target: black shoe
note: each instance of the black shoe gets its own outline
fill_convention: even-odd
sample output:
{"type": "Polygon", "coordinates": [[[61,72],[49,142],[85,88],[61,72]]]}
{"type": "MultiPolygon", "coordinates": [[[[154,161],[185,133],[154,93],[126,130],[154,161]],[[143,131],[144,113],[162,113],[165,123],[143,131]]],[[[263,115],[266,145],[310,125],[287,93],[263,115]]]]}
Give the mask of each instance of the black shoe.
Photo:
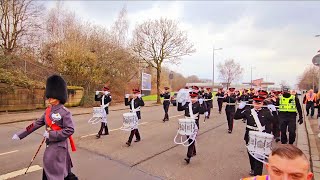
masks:
{"type": "Polygon", "coordinates": [[[97,134],[96,137],[98,140],[100,138],[100,134],[97,134]]]}
{"type": "Polygon", "coordinates": [[[190,158],[186,158],[184,159],[188,165],[190,162],[190,158]]]}
{"type": "Polygon", "coordinates": [[[196,156],[196,153],[193,153],[193,156],[196,156]]]}
{"type": "Polygon", "coordinates": [[[163,119],[163,123],[164,122],[167,120],[163,119]]]}
{"type": "Polygon", "coordinates": [[[131,144],[130,142],[126,142],[126,144],[128,147],[132,145],[131,144]]]}
{"type": "Polygon", "coordinates": [[[252,176],[254,175],[254,170],[250,170],[249,175],[252,176]]]}
{"type": "Polygon", "coordinates": [[[133,142],[139,142],[140,140],[141,139],[137,139],[133,142]]]}
{"type": "Polygon", "coordinates": [[[109,135],[109,133],[104,133],[101,135],[109,135]]]}
{"type": "Polygon", "coordinates": [[[231,134],[232,132],[232,130],[228,130],[228,133],[231,134]]]}

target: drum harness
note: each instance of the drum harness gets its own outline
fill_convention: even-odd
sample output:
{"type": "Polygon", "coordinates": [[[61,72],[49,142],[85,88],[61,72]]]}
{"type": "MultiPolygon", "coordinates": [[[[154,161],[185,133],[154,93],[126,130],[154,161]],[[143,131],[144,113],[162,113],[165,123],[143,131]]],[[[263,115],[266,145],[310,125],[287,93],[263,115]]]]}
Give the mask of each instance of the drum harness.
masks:
{"type": "Polygon", "coordinates": [[[249,125],[245,126],[250,129],[258,131],[263,132],[264,129],[265,131],[265,127],[262,127],[262,126],[258,117],[258,116],[257,112],[253,109],[251,109],[251,113],[254,119],[257,126],[258,127],[254,127],[249,125]]]}

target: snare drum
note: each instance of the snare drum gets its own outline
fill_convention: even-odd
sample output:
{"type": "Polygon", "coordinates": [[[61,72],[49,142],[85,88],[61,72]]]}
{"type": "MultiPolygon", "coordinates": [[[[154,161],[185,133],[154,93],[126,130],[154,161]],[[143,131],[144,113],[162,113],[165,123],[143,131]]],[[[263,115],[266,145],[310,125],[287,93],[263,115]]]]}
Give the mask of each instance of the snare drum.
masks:
{"type": "Polygon", "coordinates": [[[102,107],[93,107],[93,114],[92,119],[91,117],[88,121],[88,123],[95,124],[100,122],[101,121],[106,123],[107,119],[106,121],[106,113],[104,108],[102,107]]]}
{"type": "MultiPolygon", "coordinates": [[[[272,143],[274,136],[274,135],[262,132],[254,131],[249,131],[249,141],[247,147],[248,150],[251,155],[255,158],[260,161],[265,159],[272,151],[272,143]]],[[[264,161],[263,163],[265,163],[264,161]]]]}
{"type": "Polygon", "coordinates": [[[194,119],[188,118],[190,119],[186,118],[188,119],[179,119],[179,126],[178,133],[181,135],[185,135],[189,136],[194,134],[196,128],[196,124],[194,119]]]}
{"type": "Polygon", "coordinates": [[[134,129],[137,129],[138,125],[138,118],[135,112],[130,112],[128,113],[124,113],[123,116],[123,124],[121,128],[119,129],[126,131],[130,131],[134,129]]]}

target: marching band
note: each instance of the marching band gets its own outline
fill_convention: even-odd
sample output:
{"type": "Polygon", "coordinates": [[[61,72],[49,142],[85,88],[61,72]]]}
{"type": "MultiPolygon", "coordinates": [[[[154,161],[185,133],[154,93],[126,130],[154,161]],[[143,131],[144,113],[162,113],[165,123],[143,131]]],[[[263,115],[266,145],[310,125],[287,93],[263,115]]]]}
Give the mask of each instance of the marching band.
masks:
{"type": "MultiPolygon", "coordinates": [[[[200,115],[204,115],[205,119],[209,119],[213,105],[213,97],[217,97],[218,111],[220,115],[224,103],[229,135],[233,132],[234,120],[242,119],[246,126],[244,139],[246,144],[251,168],[249,174],[254,176],[262,174],[263,165],[266,161],[271,151],[273,139],[277,142],[281,139],[281,143],[287,143],[286,129],[289,125],[289,143],[292,144],[295,140],[295,117],[299,112],[299,124],[303,122],[301,114],[301,107],[298,98],[291,94],[286,89],[284,92],[274,91],[269,92],[262,90],[256,91],[252,87],[251,89],[237,90],[232,87],[225,92],[223,88],[219,88],[217,93],[213,95],[211,88],[201,89],[196,86],[182,88],[177,94],[177,111],[184,111],[184,117],[178,120],[179,125],[176,137],[174,139],[174,143],[183,145],[188,148],[185,162],[189,165],[192,157],[196,156],[196,141],[199,130],[199,123],[200,115]],[[267,140],[261,147],[261,139],[267,140]],[[281,138],[280,135],[280,127],[281,129],[281,138]],[[180,134],[180,141],[178,137],[180,134]]],[[[129,112],[123,114],[123,126],[119,129],[130,132],[128,140],[125,144],[130,147],[134,136],[136,137],[135,142],[141,141],[141,136],[138,127],[141,116],[141,108],[144,104],[140,89],[132,89],[132,95],[126,94],[124,100],[124,105],[130,107],[129,112]]],[[[105,85],[101,91],[96,91],[95,97],[95,101],[100,101],[101,107],[93,107],[93,117],[88,122],[93,124],[101,121],[101,127],[96,137],[109,134],[107,123],[108,108],[111,101],[110,89],[105,85]]],[[[52,114],[53,121],[57,118],[66,120],[67,126],[62,127],[66,133],[60,134],[66,137],[71,137],[74,131],[72,121],[68,110],[63,107],[65,101],[65,97],[49,96],[61,101],[57,104],[61,106],[60,110],[56,108],[51,109],[55,112],[59,112],[60,117],[56,117],[52,114]]],[[[44,177],[65,176],[70,175],[72,166],[70,156],[67,151],[63,154],[68,160],[65,165],[59,167],[63,174],[54,174],[55,171],[45,164],[43,175],[44,177]]],[[[48,124],[45,120],[45,114],[40,120],[27,127],[25,131],[14,135],[13,139],[19,140],[25,137],[32,132],[42,126],[48,124]]],[[[169,121],[169,110],[171,94],[168,87],[164,87],[164,91],[159,95],[163,98],[163,103],[164,115],[163,122],[169,121]]],[[[55,141],[58,140],[51,131],[49,127],[44,136],[47,143],[47,152],[44,157],[45,163],[47,162],[47,154],[51,152],[51,148],[55,148],[55,141]]],[[[56,160],[54,156],[49,159],[51,164],[56,160]]],[[[61,144],[67,147],[66,142],[61,140],[61,144]]],[[[63,94],[64,90],[60,90],[63,94]]]]}

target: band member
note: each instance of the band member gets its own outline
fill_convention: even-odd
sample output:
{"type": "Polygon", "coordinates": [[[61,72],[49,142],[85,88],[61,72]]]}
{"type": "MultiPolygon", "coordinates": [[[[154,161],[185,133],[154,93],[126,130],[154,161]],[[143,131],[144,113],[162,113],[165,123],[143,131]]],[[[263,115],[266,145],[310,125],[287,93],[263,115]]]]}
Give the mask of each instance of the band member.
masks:
{"type": "Polygon", "coordinates": [[[248,100],[249,102],[247,103],[252,104],[253,102],[253,96],[255,96],[255,89],[254,88],[250,88],[250,93],[248,94],[249,98],[248,100]]]}
{"type": "Polygon", "coordinates": [[[204,98],[204,100],[206,104],[207,112],[208,112],[206,118],[209,119],[211,112],[211,110],[213,107],[212,95],[211,88],[206,88],[206,91],[203,96],[204,98]]]}
{"type": "Polygon", "coordinates": [[[236,110],[235,106],[237,101],[235,93],[235,88],[229,88],[229,89],[226,95],[225,93],[224,100],[222,101],[226,102],[226,109],[225,107],[226,114],[228,125],[228,133],[232,133],[233,127],[234,115],[236,110]]]}
{"type": "Polygon", "coordinates": [[[295,142],[296,134],[296,125],[297,111],[299,115],[298,123],[302,125],[303,121],[302,111],[299,99],[295,96],[291,95],[288,88],[284,88],[282,96],[279,97],[279,100],[277,105],[279,105],[279,116],[280,124],[281,136],[281,140],[282,144],[286,144],[288,141],[287,135],[286,133],[288,128],[289,136],[289,144],[293,144],[295,142]]]}
{"type": "Polygon", "coordinates": [[[169,121],[169,117],[168,113],[170,104],[170,92],[168,91],[169,89],[169,87],[164,87],[165,91],[166,92],[159,94],[161,95],[159,96],[164,98],[163,103],[163,107],[165,114],[163,121],[163,122],[168,121],[169,121]]]}
{"type": "Polygon", "coordinates": [[[223,90],[223,88],[219,88],[217,94],[216,94],[218,105],[219,110],[219,114],[221,114],[222,107],[225,94],[223,90]]]}
{"type": "MultiPolygon", "coordinates": [[[[246,89],[244,89],[242,94],[238,99],[239,102],[244,102],[249,103],[249,97],[248,90],[246,89]]],[[[246,108],[251,109],[251,106],[250,105],[246,105],[245,109],[246,108]]],[[[242,119],[243,123],[246,123],[246,119],[244,118],[242,119]]]]}
{"type": "MultiPolygon", "coordinates": [[[[195,91],[191,91],[190,94],[192,106],[192,110],[193,114],[195,117],[195,122],[199,130],[199,122],[200,114],[204,114],[206,110],[203,99],[198,99],[199,94],[195,91]]],[[[195,141],[191,142],[193,141],[190,139],[189,139],[189,143],[193,143],[188,147],[187,156],[188,157],[184,159],[189,165],[191,158],[192,157],[196,155],[196,152],[195,141]]],[[[178,103],[178,111],[185,111],[185,115],[186,117],[190,117],[189,102],[186,103],[183,107],[181,103],[178,103]]],[[[186,137],[189,138],[188,136],[186,137]]]]}
{"type": "Polygon", "coordinates": [[[314,89],[310,89],[308,93],[305,95],[304,100],[304,104],[306,104],[306,108],[307,116],[309,116],[310,108],[311,110],[311,117],[312,119],[314,115],[314,111],[317,100],[316,99],[316,95],[313,90],[314,89]]]}
{"type": "MultiPolygon", "coordinates": [[[[262,130],[262,131],[271,134],[272,130],[270,126],[267,125],[272,123],[273,119],[272,115],[273,114],[274,115],[276,115],[276,109],[274,105],[269,105],[269,108],[272,109],[272,113],[267,109],[262,108],[264,99],[266,98],[259,96],[254,96],[253,99],[253,110],[256,112],[258,119],[255,119],[253,113],[251,109],[245,109],[246,103],[247,102],[241,102],[236,112],[234,117],[236,120],[240,119],[245,118],[247,119],[246,132],[244,138],[244,139],[247,145],[249,141],[249,131],[259,131],[259,127],[261,124],[262,130]],[[256,123],[261,123],[259,124],[256,123]]],[[[248,153],[251,167],[250,175],[262,175],[263,165],[263,163],[257,160],[248,153]]]]}
{"type": "MultiPolygon", "coordinates": [[[[108,109],[110,101],[112,100],[111,97],[109,90],[110,89],[106,86],[104,86],[102,90],[102,92],[96,91],[95,97],[95,101],[100,101],[101,105],[101,106],[105,106],[103,107],[107,116],[109,113],[108,109]]],[[[109,135],[109,133],[107,123],[107,118],[103,118],[103,120],[101,122],[101,126],[99,131],[97,135],[95,136],[98,138],[100,138],[101,135],[109,135]],[[104,129],[104,134],[102,133],[103,131],[104,129]]]]}
{"type": "Polygon", "coordinates": [[[69,152],[68,142],[68,138],[69,138],[72,151],[76,150],[73,140],[71,135],[74,133],[74,125],[70,111],[64,107],[68,97],[66,83],[62,77],[57,75],[52,75],[47,79],[46,86],[45,94],[48,101],[49,105],[44,113],[41,118],[35,121],[28,126],[22,131],[14,135],[12,139],[19,140],[24,138],[36,130],[45,125],[46,129],[43,135],[45,137],[46,147],[43,157],[43,167],[44,165],[42,180],[52,179],[78,179],[71,171],[72,166],[73,167],[71,159],[69,152]]]}
{"type": "MultiPolygon", "coordinates": [[[[142,98],[141,97],[140,90],[138,89],[134,89],[132,90],[133,94],[133,97],[129,99],[129,95],[127,94],[126,93],[125,100],[125,104],[126,106],[130,106],[130,109],[137,114],[138,120],[141,120],[141,111],[140,113],[141,106],[144,106],[144,102],[142,98]]],[[[131,132],[128,141],[126,142],[127,146],[130,146],[134,135],[135,135],[136,139],[134,142],[139,142],[141,139],[140,134],[138,128],[131,130],[131,132]]]]}

